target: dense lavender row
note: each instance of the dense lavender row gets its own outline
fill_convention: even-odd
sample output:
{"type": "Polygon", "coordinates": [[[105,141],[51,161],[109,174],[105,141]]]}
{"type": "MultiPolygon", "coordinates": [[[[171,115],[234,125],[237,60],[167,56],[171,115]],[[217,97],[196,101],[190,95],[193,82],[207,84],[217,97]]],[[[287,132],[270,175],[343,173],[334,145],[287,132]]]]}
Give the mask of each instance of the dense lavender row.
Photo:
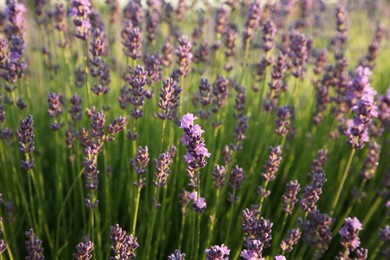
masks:
{"type": "Polygon", "coordinates": [[[336,6],[320,0],[283,0],[279,1],[227,0],[218,4],[201,1],[130,0],[122,6],[119,0],[93,1],[89,0],[47,1],[7,0],[0,18],[0,259],[135,259],[277,259],[390,259],[390,93],[388,25],[389,4],[384,1],[340,1],[336,6]]]}

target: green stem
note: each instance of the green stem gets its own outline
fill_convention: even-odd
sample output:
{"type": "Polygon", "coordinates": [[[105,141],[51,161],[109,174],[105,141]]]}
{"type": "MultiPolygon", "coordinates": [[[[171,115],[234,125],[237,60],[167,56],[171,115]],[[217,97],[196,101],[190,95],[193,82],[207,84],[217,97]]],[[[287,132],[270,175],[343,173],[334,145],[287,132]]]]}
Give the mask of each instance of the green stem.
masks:
{"type": "MultiPolygon", "coordinates": [[[[265,197],[263,196],[261,196],[258,210],[259,213],[257,217],[259,219],[262,213],[263,204],[265,197]]],[[[264,192],[268,191],[267,190],[267,187],[269,183],[268,179],[266,182],[265,180],[264,188],[264,192]]]]}
{"type": "Polygon", "coordinates": [[[351,164],[355,151],[354,147],[351,151],[346,167],[343,174],[341,182],[338,189],[336,193],[336,195],[331,207],[331,214],[333,214],[336,206],[339,200],[340,195],[344,185],[346,178],[348,174],[349,169],[351,165],[351,164]]]}
{"type": "Polygon", "coordinates": [[[371,204],[371,206],[367,214],[363,220],[362,223],[363,226],[367,226],[366,225],[369,221],[379,206],[382,201],[382,197],[378,196],[373,204],[371,204]]]}
{"type": "Polygon", "coordinates": [[[139,187],[138,187],[137,191],[137,195],[135,207],[134,217],[132,227],[132,233],[135,237],[136,231],[136,227],[137,219],[138,215],[139,205],[141,190],[143,188],[139,187]]]}

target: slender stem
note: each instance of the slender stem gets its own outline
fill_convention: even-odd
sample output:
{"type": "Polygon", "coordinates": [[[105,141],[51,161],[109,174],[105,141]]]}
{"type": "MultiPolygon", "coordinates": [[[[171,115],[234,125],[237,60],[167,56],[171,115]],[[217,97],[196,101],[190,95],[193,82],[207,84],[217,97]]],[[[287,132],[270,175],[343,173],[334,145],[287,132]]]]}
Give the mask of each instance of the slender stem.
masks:
{"type": "Polygon", "coordinates": [[[376,258],[377,256],[384,244],[384,241],[381,240],[379,244],[379,246],[378,244],[375,248],[375,251],[371,254],[370,259],[378,259],[376,258]]]}
{"type": "MultiPolygon", "coordinates": [[[[146,246],[145,248],[147,259],[150,259],[150,250],[153,234],[156,218],[158,208],[153,205],[152,216],[152,222],[150,228],[148,228],[148,232],[146,246]]],[[[157,204],[158,202],[160,188],[155,187],[154,192],[154,198],[156,201],[157,204]]]]}
{"type": "MultiPolygon", "coordinates": [[[[194,259],[198,259],[198,256],[200,244],[200,229],[201,215],[200,213],[196,213],[196,234],[196,240],[195,255],[194,259]]],[[[198,171],[193,174],[197,174],[198,183],[197,188],[197,193],[199,199],[201,196],[200,178],[199,174],[201,173],[198,171]]]]}
{"type": "Polygon", "coordinates": [[[181,225],[179,239],[179,243],[178,248],[181,249],[182,247],[182,243],[184,230],[186,215],[184,212],[182,215],[181,221],[181,225]]]}
{"type": "Polygon", "coordinates": [[[215,224],[217,219],[216,220],[216,215],[218,203],[219,201],[220,189],[217,189],[216,196],[216,201],[214,207],[213,206],[213,211],[211,215],[211,222],[210,229],[208,233],[208,237],[206,241],[206,247],[209,246],[210,243],[213,237],[213,233],[215,224]]]}
{"type": "MultiPolygon", "coordinates": [[[[7,240],[8,242],[7,238],[6,231],[4,227],[4,224],[1,217],[0,220],[0,229],[2,230],[2,234],[6,242],[7,240]]],[[[7,252],[10,260],[13,260],[14,258],[10,247],[8,244],[7,248],[7,252]]],[[[0,254],[0,255],[2,258],[2,254],[0,254]]]]}
{"type": "Polygon", "coordinates": [[[135,237],[136,231],[136,227],[137,219],[138,215],[139,205],[141,190],[143,188],[139,187],[138,187],[137,191],[137,195],[135,209],[133,222],[132,227],[132,233],[135,237]]]}
{"type": "Polygon", "coordinates": [[[355,151],[354,147],[351,151],[346,167],[343,174],[341,182],[338,189],[336,193],[336,195],[331,207],[331,214],[333,214],[336,206],[339,200],[340,195],[342,190],[351,164],[355,151]]]}
{"type": "MultiPolygon", "coordinates": [[[[226,236],[230,241],[230,237],[231,227],[233,223],[234,213],[235,204],[236,204],[233,200],[231,209],[230,213],[231,211],[229,222],[227,229],[226,236]]],[[[234,189],[233,194],[232,196],[234,201],[236,193],[236,192],[234,189]]]]}
{"type": "MultiPolygon", "coordinates": [[[[263,203],[265,198],[264,196],[261,196],[258,210],[259,213],[257,217],[259,219],[262,212],[263,203]]],[[[267,180],[264,185],[264,192],[268,191],[267,190],[267,187],[269,183],[269,181],[267,180]]]]}
{"type": "Polygon", "coordinates": [[[370,208],[368,212],[362,222],[362,225],[365,226],[369,221],[375,212],[378,208],[380,204],[382,201],[382,197],[380,196],[378,196],[375,201],[376,202],[372,203],[370,208]]]}
{"type": "Polygon", "coordinates": [[[84,60],[85,72],[86,80],[85,78],[86,84],[87,100],[88,108],[91,108],[91,101],[90,86],[88,76],[89,72],[88,71],[88,43],[87,40],[84,46],[84,60]]]}

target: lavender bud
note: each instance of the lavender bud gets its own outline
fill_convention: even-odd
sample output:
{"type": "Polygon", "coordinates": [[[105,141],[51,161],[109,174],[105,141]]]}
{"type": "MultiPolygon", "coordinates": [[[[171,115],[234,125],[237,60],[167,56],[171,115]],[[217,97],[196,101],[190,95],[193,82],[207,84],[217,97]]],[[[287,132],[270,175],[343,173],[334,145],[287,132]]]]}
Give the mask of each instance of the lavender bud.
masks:
{"type": "Polygon", "coordinates": [[[107,126],[107,130],[110,135],[112,136],[118,133],[124,129],[127,124],[128,120],[128,118],[127,117],[119,116],[118,118],[114,120],[111,124],[107,126]]]}
{"type": "MultiPolygon", "coordinates": [[[[156,187],[161,188],[165,187],[167,184],[167,179],[172,171],[169,168],[170,166],[173,162],[173,158],[175,154],[174,152],[173,154],[169,151],[165,151],[164,153],[160,154],[159,158],[156,160],[154,160],[156,173],[155,171],[155,174],[156,180],[153,180],[153,183],[156,187]]],[[[170,148],[172,149],[174,146],[170,148]]]]}
{"type": "Polygon", "coordinates": [[[179,65],[179,69],[177,70],[180,75],[185,76],[188,74],[190,65],[193,57],[193,54],[191,53],[192,47],[192,45],[187,36],[181,36],[179,40],[179,45],[175,52],[176,56],[178,57],[177,64],[179,65]]]}
{"type": "MultiPolygon", "coordinates": [[[[130,29],[128,33],[125,33],[122,29],[122,35],[121,33],[122,38],[123,50],[126,56],[130,57],[134,60],[136,60],[142,57],[142,52],[141,54],[142,46],[142,33],[140,28],[139,27],[135,27],[131,29],[130,29]]],[[[124,28],[126,25],[125,23],[124,28]]]]}
{"type": "Polygon", "coordinates": [[[71,6],[70,14],[73,18],[73,22],[76,28],[76,37],[81,39],[84,40],[89,37],[91,25],[89,18],[91,11],[90,6],[91,8],[91,4],[89,0],[71,0],[70,4],[71,6]]]}
{"type": "Polygon", "coordinates": [[[378,165],[379,165],[379,159],[381,148],[379,144],[375,142],[371,142],[369,147],[369,151],[365,161],[364,169],[362,173],[362,175],[365,180],[369,180],[373,178],[378,165]]]}
{"type": "Polygon", "coordinates": [[[327,250],[332,239],[332,233],[330,227],[333,222],[332,218],[325,214],[321,214],[318,210],[309,211],[306,222],[303,225],[302,236],[302,240],[309,246],[314,246],[316,249],[314,256],[317,258],[321,257],[323,253],[327,250]]]}
{"type": "Polygon", "coordinates": [[[294,246],[295,245],[297,244],[301,236],[301,232],[299,228],[295,228],[297,229],[291,229],[288,233],[287,238],[280,243],[280,246],[283,251],[283,253],[292,251],[294,246]]]}
{"type": "Polygon", "coordinates": [[[42,246],[42,242],[35,234],[32,228],[30,230],[25,232],[25,236],[27,237],[25,244],[28,255],[26,256],[26,260],[42,260],[44,259],[43,252],[44,250],[42,246]]]}
{"type": "Polygon", "coordinates": [[[202,214],[206,208],[207,206],[207,202],[206,204],[205,198],[201,197],[199,197],[197,192],[192,192],[189,196],[190,199],[193,200],[192,207],[195,212],[199,214],[202,214]]]}
{"type": "Polygon", "coordinates": [[[136,119],[137,119],[143,116],[144,112],[143,111],[143,107],[145,99],[146,98],[148,97],[148,92],[145,88],[147,81],[148,72],[141,66],[139,64],[136,68],[131,70],[131,73],[129,79],[129,83],[131,86],[131,88],[129,88],[129,92],[131,95],[129,101],[133,106],[133,108],[130,112],[132,117],[136,119]]]}
{"type": "Polygon", "coordinates": [[[207,260],[228,260],[228,257],[230,253],[230,251],[227,246],[226,247],[223,243],[222,245],[215,245],[205,250],[207,260]]]}
{"type": "Polygon", "coordinates": [[[266,53],[272,50],[273,46],[274,48],[275,35],[277,31],[276,25],[272,19],[268,19],[265,23],[263,29],[263,37],[262,35],[263,41],[263,48],[266,53]]]}
{"type": "Polygon", "coordinates": [[[223,5],[219,8],[218,8],[216,12],[215,27],[214,29],[215,33],[223,35],[224,34],[225,34],[228,21],[229,10],[228,9],[225,5],[223,5]]]}
{"type": "Polygon", "coordinates": [[[126,231],[121,228],[117,223],[115,226],[110,227],[110,231],[111,249],[114,255],[110,257],[110,260],[121,259],[135,259],[136,257],[135,251],[139,246],[137,242],[137,238],[132,235],[127,236],[126,231]]]}
{"type": "Polygon", "coordinates": [[[234,129],[234,137],[238,143],[236,149],[238,150],[242,150],[242,143],[246,138],[246,133],[248,129],[249,126],[248,121],[248,117],[246,116],[242,116],[244,117],[240,117],[237,123],[237,125],[234,129]]]}
{"type": "Polygon", "coordinates": [[[304,193],[300,200],[300,204],[302,209],[306,212],[308,212],[316,210],[317,208],[316,204],[320,197],[319,197],[322,193],[322,188],[324,184],[326,181],[326,175],[322,172],[315,172],[310,175],[311,179],[312,179],[311,184],[305,187],[304,193]]]}
{"type": "Polygon", "coordinates": [[[134,167],[137,174],[142,175],[146,173],[146,167],[149,161],[149,157],[148,148],[146,145],[143,149],[141,146],[139,146],[137,152],[135,159],[132,159],[131,161],[131,165],[134,167]]]}
{"type": "Polygon", "coordinates": [[[86,80],[86,76],[85,71],[80,65],[79,68],[78,66],[74,72],[75,74],[75,78],[74,83],[76,86],[76,87],[80,88],[84,86],[86,80]]]}
{"type": "Polygon", "coordinates": [[[260,1],[253,1],[251,4],[245,25],[245,30],[243,34],[243,39],[242,43],[243,48],[250,44],[255,35],[255,29],[258,27],[261,16],[261,6],[259,2],[260,1]]]}
{"type": "Polygon", "coordinates": [[[298,193],[300,190],[300,185],[298,181],[296,180],[287,183],[285,192],[283,196],[283,212],[287,214],[292,214],[295,204],[298,200],[297,197],[296,199],[298,193]]]}
{"type": "Polygon", "coordinates": [[[185,253],[183,253],[179,250],[175,249],[174,253],[172,253],[172,254],[168,256],[168,260],[185,260],[185,253]]]}
{"type": "Polygon", "coordinates": [[[327,63],[328,58],[328,54],[326,50],[327,49],[322,49],[317,55],[314,69],[314,73],[317,75],[318,75],[322,74],[323,70],[324,70],[327,63]]]}
{"type": "Polygon", "coordinates": [[[142,25],[142,20],[144,12],[143,9],[142,5],[140,0],[134,0],[136,1],[131,1],[124,7],[123,11],[123,15],[125,19],[126,20],[130,20],[134,26],[139,27],[142,25]]]}
{"type": "Polygon", "coordinates": [[[210,112],[208,112],[206,111],[206,107],[207,107],[212,103],[213,99],[212,95],[211,94],[211,86],[208,81],[207,79],[202,78],[200,81],[199,87],[199,91],[200,101],[202,105],[203,109],[200,112],[200,117],[203,118],[207,118],[210,116],[210,112]]]}
{"type": "Polygon", "coordinates": [[[64,97],[61,93],[55,93],[51,92],[48,96],[48,106],[49,104],[48,112],[50,117],[57,117],[63,113],[64,97]]]}
{"type": "Polygon", "coordinates": [[[359,231],[363,230],[362,229],[362,225],[359,220],[355,217],[352,219],[348,217],[349,218],[346,218],[343,226],[339,231],[339,232],[341,239],[341,243],[344,248],[348,250],[353,251],[360,246],[360,240],[358,236],[359,231]]]}
{"type": "Polygon", "coordinates": [[[239,190],[241,186],[244,179],[244,170],[237,165],[231,170],[230,178],[230,182],[229,186],[235,191],[239,190]]]}
{"type": "Polygon", "coordinates": [[[162,112],[159,112],[158,115],[161,119],[165,120],[166,119],[173,119],[174,117],[174,102],[175,96],[174,98],[176,83],[172,78],[167,78],[167,79],[163,81],[163,85],[161,89],[160,97],[158,105],[160,109],[161,108],[162,112]]]}
{"type": "Polygon", "coordinates": [[[282,157],[280,156],[282,152],[281,147],[279,146],[275,147],[270,147],[270,154],[267,161],[265,166],[263,168],[265,171],[266,172],[261,174],[261,175],[264,180],[268,182],[269,182],[275,179],[275,174],[277,171],[281,162],[282,157]]]}
{"type": "Polygon", "coordinates": [[[223,76],[217,75],[217,79],[216,80],[213,84],[213,90],[212,90],[214,97],[214,105],[212,109],[212,113],[217,113],[219,109],[225,106],[227,101],[228,93],[228,85],[229,81],[225,78],[223,76]]]}
{"type": "Polygon", "coordinates": [[[34,132],[34,123],[32,115],[30,115],[20,122],[20,128],[16,133],[17,137],[19,141],[19,148],[20,152],[26,155],[26,161],[21,161],[21,167],[26,170],[29,170],[34,168],[34,160],[30,158],[31,159],[28,159],[35,148],[34,138],[35,136],[33,132],[34,132]]]}
{"type": "Polygon", "coordinates": [[[92,252],[94,248],[94,243],[90,241],[86,241],[85,243],[82,242],[77,245],[76,248],[76,253],[73,254],[73,257],[78,260],[88,260],[92,259],[92,252]]]}
{"type": "Polygon", "coordinates": [[[215,166],[212,173],[212,177],[214,185],[216,189],[221,189],[225,184],[226,172],[226,168],[223,166],[219,165],[215,165],[215,166]]]}
{"type": "Polygon", "coordinates": [[[276,126],[275,131],[278,135],[282,136],[287,134],[288,132],[288,127],[290,123],[290,108],[287,104],[286,106],[283,106],[279,107],[277,115],[278,119],[276,121],[276,126]]]}
{"type": "Polygon", "coordinates": [[[161,63],[162,63],[164,67],[169,67],[172,65],[173,61],[173,47],[169,41],[170,40],[166,40],[163,45],[162,47],[161,54],[162,52],[161,63]]]}
{"type": "Polygon", "coordinates": [[[194,125],[194,121],[198,118],[192,114],[188,113],[183,116],[180,122],[180,128],[184,129],[184,134],[181,140],[182,144],[187,148],[187,152],[184,158],[187,164],[187,173],[193,173],[197,172],[201,168],[206,167],[206,157],[210,157],[211,155],[205,145],[202,135],[204,132],[199,125],[194,125]]]}

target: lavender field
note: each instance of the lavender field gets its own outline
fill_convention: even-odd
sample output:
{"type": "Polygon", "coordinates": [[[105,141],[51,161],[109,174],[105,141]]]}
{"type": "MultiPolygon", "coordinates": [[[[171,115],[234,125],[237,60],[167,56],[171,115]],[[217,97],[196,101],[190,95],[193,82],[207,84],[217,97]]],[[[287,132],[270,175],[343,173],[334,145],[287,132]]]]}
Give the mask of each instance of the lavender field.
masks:
{"type": "Polygon", "coordinates": [[[347,1],[297,0],[266,1],[256,0],[187,1],[147,0],[94,0],[6,0],[0,10],[0,259],[165,259],[214,260],[237,259],[390,259],[390,81],[390,1],[351,0],[347,1]]]}

